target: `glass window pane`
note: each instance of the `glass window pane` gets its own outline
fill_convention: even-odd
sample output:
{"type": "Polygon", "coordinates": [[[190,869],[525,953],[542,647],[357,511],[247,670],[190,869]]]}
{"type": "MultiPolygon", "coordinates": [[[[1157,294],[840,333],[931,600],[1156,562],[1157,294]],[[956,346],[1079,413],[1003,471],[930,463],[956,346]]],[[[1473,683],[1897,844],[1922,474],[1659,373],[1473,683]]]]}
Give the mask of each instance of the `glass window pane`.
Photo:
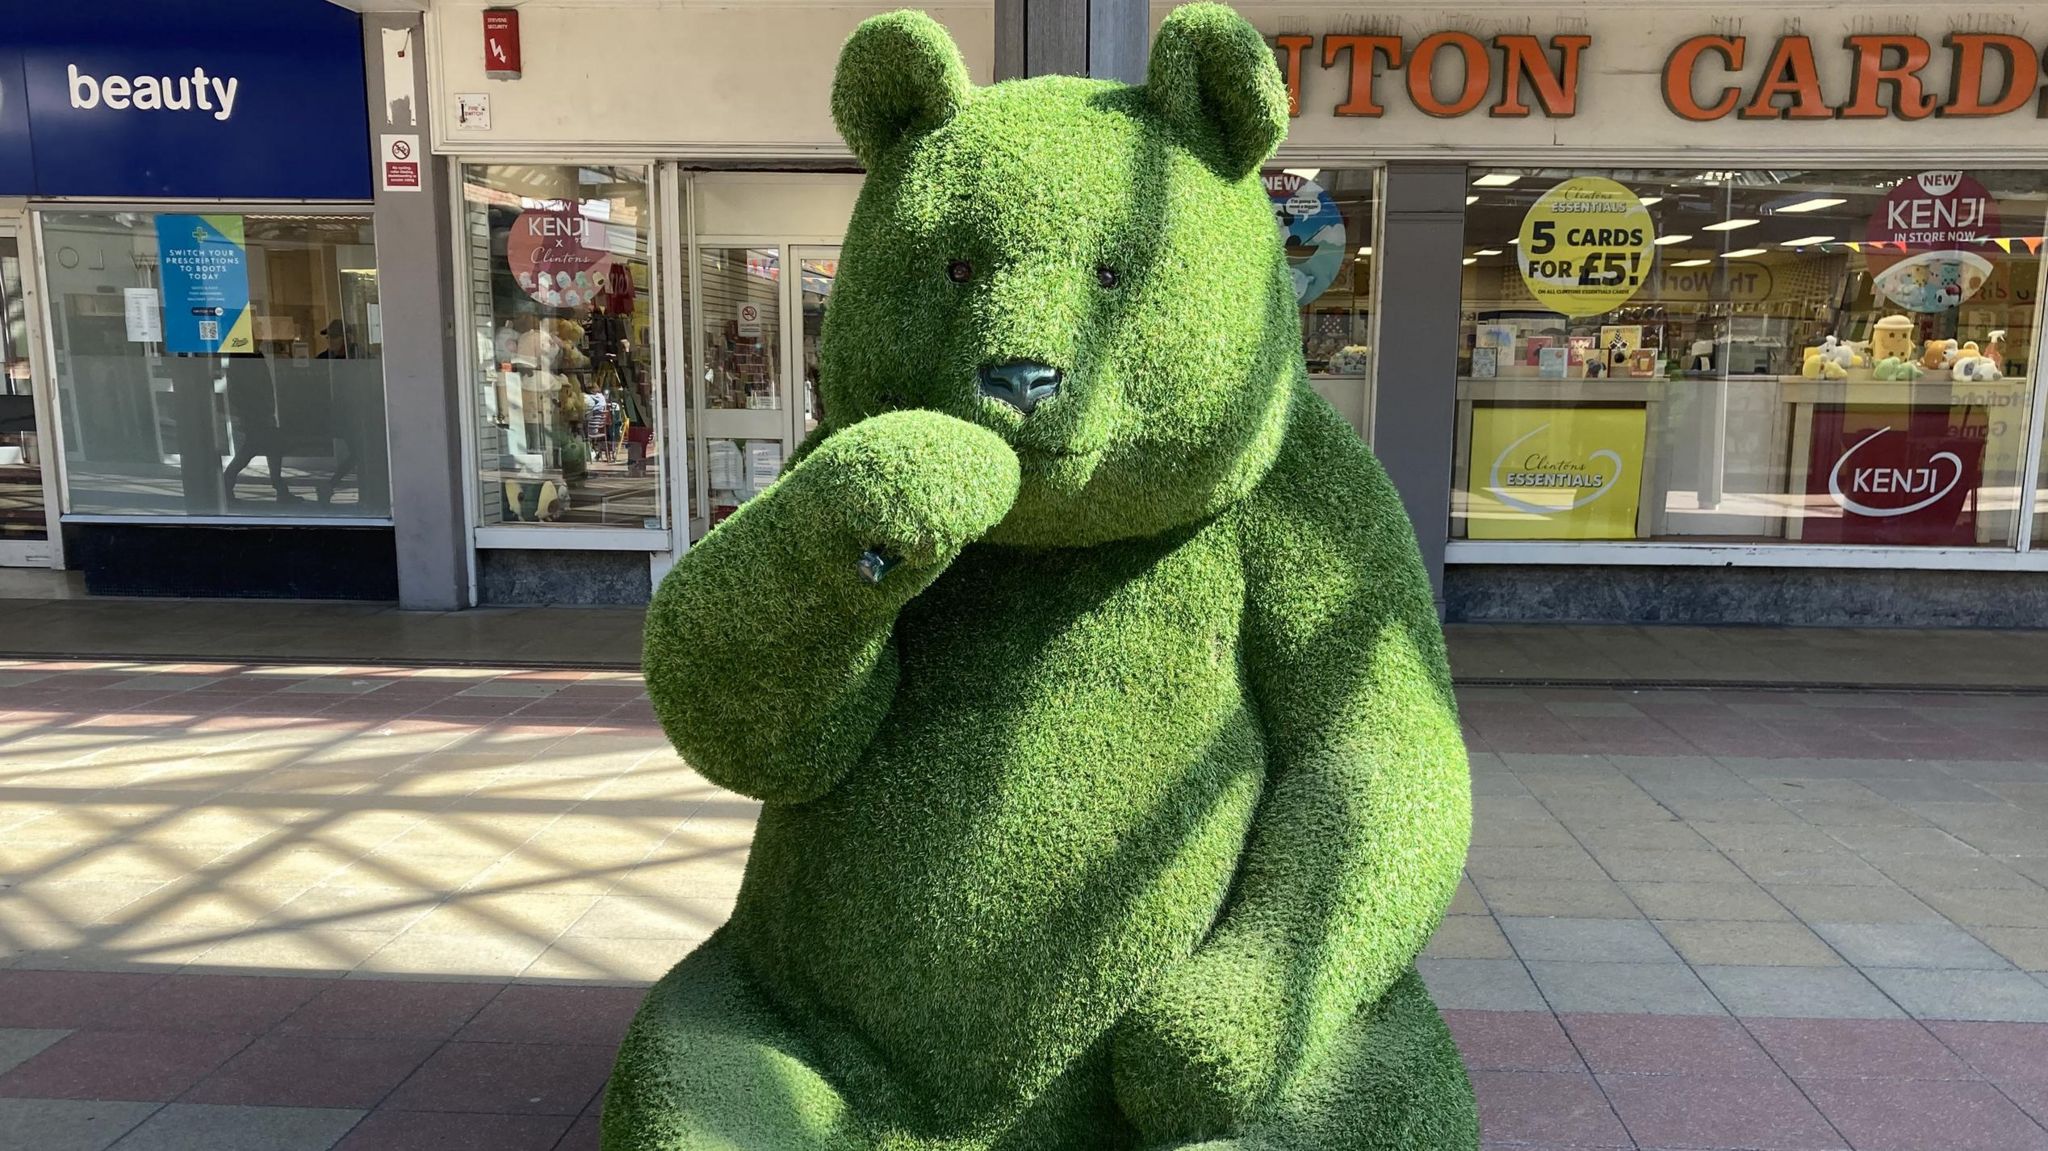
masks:
{"type": "Polygon", "coordinates": [[[1372,313],[1372,272],[1376,169],[1301,168],[1269,169],[1262,177],[1273,203],[1301,311],[1302,344],[1312,387],[1333,405],[1362,436],[1369,436],[1371,372],[1369,344],[1372,313]]]}
{"type": "Polygon", "coordinates": [[[647,169],[558,165],[470,165],[462,170],[478,383],[479,522],[485,525],[522,524],[633,528],[662,528],[661,394],[654,358],[659,310],[653,296],[654,217],[647,169]]]}
{"type": "Polygon", "coordinates": [[[2010,547],[2018,520],[2031,388],[2030,365],[2048,174],[2033,172],[1475,170],[1467,216],[1452,534],[1469,539],[1642,540],[2010,547]]]}
{"type": "Polygon", "coordinates": [[[42,218],[70,510],[80,514],[386,517],[390,508],[377,277],[371,223],[367,216],[339,214],[207,215],[56,211],[42,218]]]}
{"type": "Polygon", "coordinates": [[[37,433],[26,310],[18,238],[11,234],[0,235],[0,542],[47,538],[46,507],[41,474],[41,447],[37,433]]]}

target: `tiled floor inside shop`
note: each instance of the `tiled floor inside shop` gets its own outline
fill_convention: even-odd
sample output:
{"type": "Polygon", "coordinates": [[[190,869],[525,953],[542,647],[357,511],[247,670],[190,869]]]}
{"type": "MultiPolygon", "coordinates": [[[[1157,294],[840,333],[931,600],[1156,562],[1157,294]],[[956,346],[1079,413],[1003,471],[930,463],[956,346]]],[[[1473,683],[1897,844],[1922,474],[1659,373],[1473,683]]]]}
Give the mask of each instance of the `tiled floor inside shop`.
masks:
{"type": "MultiPolygon", "coordinates": [[[[702,782],[673,758],[652,721],[637,676],[624,672],[0,661],[0,1147],[46,1151],[595,1148],[598,1092],[639,990],[729,913],[756,806],[702,782]]],[[[1473,688],[1462,691],[1479,810],[1468,879],[1422,964],[1472,1067],[1492,1148],[2048,1150],[2048,696],[2019,694],[1473,688]]]]}

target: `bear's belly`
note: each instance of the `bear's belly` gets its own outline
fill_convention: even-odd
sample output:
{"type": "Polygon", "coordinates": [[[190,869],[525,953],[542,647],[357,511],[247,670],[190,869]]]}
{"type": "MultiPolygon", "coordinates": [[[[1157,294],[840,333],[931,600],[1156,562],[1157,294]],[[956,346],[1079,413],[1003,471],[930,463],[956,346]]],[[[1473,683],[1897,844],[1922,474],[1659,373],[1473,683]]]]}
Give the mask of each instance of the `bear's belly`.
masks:
{"type": "Polygon", "coordinates": [[[902,674],[891,715],[856,771],[819,802],[764,812],[735,920],[769,989],[799,1013],[819,1010],[872,1046],[903,1084],[964,1114],[1019,1105],[1106,1031],[1150,978],[1190,953],[1207,933],[1228,890],[1263,780],[1264,752],[1237,655],[1242,584],[1217,547],[1199,537],[1150,553],[1134,545],[1050,558],[972,552],[907,610],[896,631],[902,674]]]}

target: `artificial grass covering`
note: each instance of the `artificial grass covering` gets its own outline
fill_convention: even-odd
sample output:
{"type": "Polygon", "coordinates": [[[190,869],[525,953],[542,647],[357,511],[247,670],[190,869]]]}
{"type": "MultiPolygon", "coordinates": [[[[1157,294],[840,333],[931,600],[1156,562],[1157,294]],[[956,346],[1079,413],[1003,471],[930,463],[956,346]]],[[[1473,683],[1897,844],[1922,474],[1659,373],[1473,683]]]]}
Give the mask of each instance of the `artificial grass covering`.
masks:
{"type": "Polygon", "coordinates": [[[655,987],[628,1034],[609,1088],[602,1131],[606,1151],[744,1149],[1475,1148],[1474,1103],[1454,1046],[1412,967],[1454,889],[1469,834],[1469,782],[1427,581],[1397,495],[1355,435],[1305,384],[1294,299],[1258,170],[1285,131],[1286,98],[1267,46],[1228,9],[1200,4],[1177,11],[1159,31],[1144,88],[1052,77],[974,90],[940,26],[910,12],[868,20],[848,42],[834,86],[834,118],[870,173],[846,238],[820,355],[825,422],[783,478],[695,545],[661,585],[650,613],[645,666],[656,709],[678,750],[711,780],[766,801],[733,919],[655,987]],[[1060,391],[1028,415],[977,390],[980,368],[1022,360],[1060,369],[1060,391]],[[876,584],[861,575],[867,552],[894,560],[876,584]]]}

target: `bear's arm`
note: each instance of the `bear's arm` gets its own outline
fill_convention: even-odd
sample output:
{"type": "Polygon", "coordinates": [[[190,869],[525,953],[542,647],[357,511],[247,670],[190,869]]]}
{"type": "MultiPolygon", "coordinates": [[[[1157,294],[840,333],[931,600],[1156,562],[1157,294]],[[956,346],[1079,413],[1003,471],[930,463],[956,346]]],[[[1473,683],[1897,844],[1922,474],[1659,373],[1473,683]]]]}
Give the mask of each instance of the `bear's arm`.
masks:
{"type": "Polygon", "coordinates": [[[773,803],[802,803],[825,793],[856,763],[889,710],[899,673],[891,634],[901,608],[1008,511],[1017,493],[1016,456],[998,436],[971,424],[933,412],[901,412],[865,420],[822,440],[783,476],[692,547],[666,577],[650,605],[643,661],[649,695],[668,736],[686,760],[713,783],[773,803]],[[862,578],[859,563],[868,550],[897,561],[876,584],[862,578]]]}
{"type": "Polygon", "coordinates": [[[1437,926],[1458,881],[1470,835],[1470,783],[1440,629],[1410,523],[1385,472],[1336,413],[1304,388],[1297,391],[1285,444],[1269,476],[1240,509],[1247,586],[1246,655],[1249,678],[1267,740],[1268,780],[1229,903],[1209,939],[1134,1012],[1119,1039],[1119,1097],[1147,1134],[1210,1134],[1229,1128],[1272,1097],[1363,1005],[1376,1000],[1405,971],[1437,926]]]}

